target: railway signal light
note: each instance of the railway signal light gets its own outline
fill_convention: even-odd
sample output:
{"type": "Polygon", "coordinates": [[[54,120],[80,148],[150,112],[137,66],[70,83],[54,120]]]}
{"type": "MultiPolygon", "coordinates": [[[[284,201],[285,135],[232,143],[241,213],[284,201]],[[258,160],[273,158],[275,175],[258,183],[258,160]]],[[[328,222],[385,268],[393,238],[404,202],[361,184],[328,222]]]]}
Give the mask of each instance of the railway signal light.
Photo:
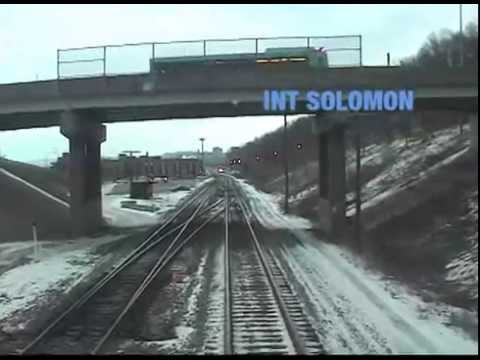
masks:
{"type": "Polygon", "coordinates": [[[276,158],[278,155],[278,151],[274,151],[273,154],[276,158]]]}
{"type": "Polygon", "coordinates": [[[258,155],[256,155],[256,161],[260,161],[260,156],[258,155]]]}
{"type": "Polygon", "coordinates": [[[301,150],[303,147],[304,146],[300,143],[297,143],[296,148],[297,146],[297,150],[301,150]]]}

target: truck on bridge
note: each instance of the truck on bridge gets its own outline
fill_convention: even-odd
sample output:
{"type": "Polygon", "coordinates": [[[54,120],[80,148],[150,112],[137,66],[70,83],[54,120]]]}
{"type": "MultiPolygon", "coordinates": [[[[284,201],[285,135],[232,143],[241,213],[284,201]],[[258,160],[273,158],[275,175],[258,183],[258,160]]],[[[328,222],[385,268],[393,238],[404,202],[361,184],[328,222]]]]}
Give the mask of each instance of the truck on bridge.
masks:
{"type": "Polygon", "coordinates": [[[287,48],[267,48],[264,53],[252,54],[247,53],[233,54],[221,54],[197,56],[167,57],[150,58],[150,71],[154,73],[158,73],[166,70],[169,65],[208,65],[231,64],[264,64],[289,63],[302,63],[314,68],[321,68],[328,67],[328,57],[326,52],[323,47],[316,48],[312,47],[291,47],[287,48]]]}

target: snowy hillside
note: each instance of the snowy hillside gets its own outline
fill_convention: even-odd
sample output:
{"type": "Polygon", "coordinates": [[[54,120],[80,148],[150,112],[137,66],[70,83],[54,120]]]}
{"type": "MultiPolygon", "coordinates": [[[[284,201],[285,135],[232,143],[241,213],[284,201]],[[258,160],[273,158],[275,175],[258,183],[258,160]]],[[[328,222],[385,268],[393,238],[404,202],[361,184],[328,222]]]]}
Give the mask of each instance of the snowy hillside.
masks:
{"type": "MultiPolygon", "coordinates": [[[[467,151],[468,139],[460,135],[457,127],[437,131],[431,139],[419,139],[409,143],[407,148],[403,139],[396,140],[388,145],[373,145],[366,149],[366,155],[362,162],[362,166],[383,165],[385,169],[365,184],[362,190],[362,210],[379,203],[383,199],[411,186],[430,175],[442,166],[452,162],[467,151]]],[[[354,204],[351,204],[347,210],[347,216],[354,215],[354,204]]],[[[347,193],[347,200],[354,200],[354,193],[347,193]]]]}
{"type": "MultiPolygon", "coordinates": [[[[362,217],[367,241],[371,241],[370,248],[389,274],[405,276],[421,290],[438,292],[443,300],[470,308],[472,303],[478,299],[478,183],[475,177],[475,167],[469,154],[469,127],[465,126],[462,134],[457,126],[436,131],[415,139],[396,139],[390,143],[374,144],[362,149],[361,169],[362,187],[362,217]]],[[[312,162],[290,174],[291,191],[290,204],[295,214],[308,217],[313,224],[317,223],[318,165],[312,162]]],[[[355,216],[353,185],[355,172],[355,155],[350,150],[347,154],[347,216],[355,216]]],[[[277,198],[279,204],[283,204],[283,177],[271,180],[267,189],[277,198]]]]}
{"type": "Polygon", "coordinates": [[[469,234],[466,240],[467,240],[469,247],[463,251],[450,262],[447,266],[448,274],[446,278],[447,280],[459,285],[474,299],[478,300],[478,189],[471,193],[467,200],[468,202],[468,213],[464,216],[462,220],[466,220],[470,226],[467,230],[469,234]]]}

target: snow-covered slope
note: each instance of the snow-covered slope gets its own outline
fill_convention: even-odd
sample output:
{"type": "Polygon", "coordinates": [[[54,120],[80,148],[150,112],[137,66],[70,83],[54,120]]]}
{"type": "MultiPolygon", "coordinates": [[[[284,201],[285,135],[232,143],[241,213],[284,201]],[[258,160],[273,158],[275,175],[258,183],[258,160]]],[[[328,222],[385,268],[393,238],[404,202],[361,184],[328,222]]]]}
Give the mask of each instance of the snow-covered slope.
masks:
{"type": "MultiPolygon", "coordinates": [[[[374,164],[384,164],[384,169],[376,176],[365,184],[362,189],[362,210],[375,205],[384,199],[427,177],[441,167],[453,161],[465,153],[468,149],[468,138],[460,135],[457,127],[436,131],[432,139],[421,139],[411,142],[407,148],[403,139],[395,141],[388,145],[371,146],[362,162],[362,166],[368,166],[374,164]]],[[[347,216],[354,215],[354,204],[351,204],[347,210],[347,216]]],[[[352,200],[355,194],[351,192],[347,194],[347,200],[352,200]]]]}
{"type": "Polygon", "coordinates": [[[317,329],[321,329],[323,341],[328,353],[346,353],[442,354],[478,354],[478,343],[470,338],[461,330],[450,326],[450,314],[458,311],[453,307],[432,303],[426,303],[399,284],[384,280],[382,274],[367,270],[366,264],[348,250],[337,245],[324,243],[301,228],[302,218],[283,215],[275,203],[275,198],[257,190],[243,181],[236,181],[247,195],[250,212],[259,222],[268,228],[284,228],[291,232],[302,246],[286,244],[285,237],[277,236],[281,248],[276,251],[284,272],[291,278],[290,282],[297,293],[303,294],[309,301],[305,305],[308,313],[317,329]]]}
{"type": "MultiPolygon", "coordinates": [[[[427,136],[408,140],[408,146],[403,138],[388,143],[371,145],[362,149],[362,217],[365,233],[379,229],[374,239],[369,235],[368,240],[379,244],[375,254],[385,263],[389,263],[388,271],[397,271],[397,275],[406,276],[409,267],[420,271],[414,285],[423,288],[429,283],[428,290],[441,291],[443,299],[464,307],[472,299],[478,299],[478,187],[475,183],[475,168],[469,156],[469,126],[464,126],[463,135],[457,126],[436,131],[427,136]],[[430,256],[436,260],[425,261],[430,256]]],[[[303,183],[311,185],[292,189],[298,191],[290,198],[291,208],[298,214],[307,215],[315,224],[318,200],[317,173],[310,170],[311,179],[302,179],[303,183]]],[[[347,179],[351,189],[355,167],[354,154],[349,152],[347,156],[347,179]]],[[[347,193],[347,216],[355,216],[354,193],[347,193]]],[[[271,195],[280,205],[283,201],[282,190],[280,186],[278,192],[271,195]]],[[[292,177],[300,176],[300,169],[292,177]]],[[[279,178],[271,182],[277,184],[279,178]]]]}
{"type": "Polygon", "coordinates": [[[457,284],[474,299],[478,300],[478,189],[472,192],[468,198],[468,212],[463,218],[470,223],[467,240],[469,246],[463,251],[453,258],[451,262],[447,266],[448,273],[446,279],[451,282],[457,284]]]}

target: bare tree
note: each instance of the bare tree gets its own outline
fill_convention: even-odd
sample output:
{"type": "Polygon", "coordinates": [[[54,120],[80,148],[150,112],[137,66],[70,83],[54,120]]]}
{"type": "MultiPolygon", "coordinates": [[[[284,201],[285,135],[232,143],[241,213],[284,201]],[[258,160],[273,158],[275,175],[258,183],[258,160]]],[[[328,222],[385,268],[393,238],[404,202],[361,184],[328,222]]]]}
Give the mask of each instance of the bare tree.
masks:
{"type": "Polygon", "coordinates": [[[442,30],[437,34],[434,33],[430,34],[425,43],[420,49],[416,55],[408,57],[400,61],[400,66],[416,66],[433,68],[444,67],[460,66],[461,37],[463,36],[463,43],[464,65],[469,66],[478,64],[478,27],[475,23],[471,22],[466,27],[463,35],[458,32],[453,32],[449,30],[442,30]]]}

